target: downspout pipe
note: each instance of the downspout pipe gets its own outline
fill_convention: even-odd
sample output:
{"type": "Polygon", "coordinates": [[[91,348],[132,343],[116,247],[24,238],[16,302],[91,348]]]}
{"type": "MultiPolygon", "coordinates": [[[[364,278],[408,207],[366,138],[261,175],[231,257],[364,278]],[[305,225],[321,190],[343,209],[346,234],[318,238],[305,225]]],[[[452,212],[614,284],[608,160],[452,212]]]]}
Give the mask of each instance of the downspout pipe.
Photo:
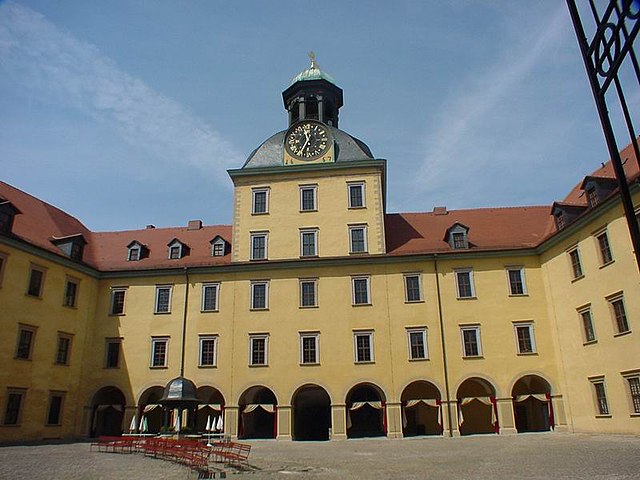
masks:
{"type": "Polygon", "coordinates": [[[185,283],[185,294],[183,312],[182,336],[181,351],[181,355],[180,376],[184,377],[185,354],[186,338],[187,313],[188,311],[189,289],[189,271],[188,267],[184,267],[185,283]]]}
{"type": "Polygon", "coordinates": [[[444,328],[444,322],[442,308],[441,293],[439,277],[438,262],[438,255],[434,253],[434,261],[436,284],[438,307],[438,314],[439,318],[443,363],[445,386],[445,391],[447,402],[447,414],[450,438],[453,435],[450,395],[450,390],[448,372],[448,366],[444,328]]]}

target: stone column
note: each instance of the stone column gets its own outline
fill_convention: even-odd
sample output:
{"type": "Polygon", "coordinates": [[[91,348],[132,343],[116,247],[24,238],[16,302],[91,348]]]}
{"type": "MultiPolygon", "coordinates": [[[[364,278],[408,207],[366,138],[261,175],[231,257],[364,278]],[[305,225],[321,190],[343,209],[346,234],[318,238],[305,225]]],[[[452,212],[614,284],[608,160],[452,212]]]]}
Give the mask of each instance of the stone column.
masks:
{"type": "Polygon", "coordinates": [[[299,120],[303,120],[305,118],[306,112],[306,105],[304,99],[301,99],[300,103],[299,101],[299,120]]]}
{"type": "Polygon", "coordinates": [[[332,440],[339,440],[347,438],[346,419],[346,404],[332,404],[331,408],[332,428],[330,438],[332,440]]]}
{"type": "Polygon", "coordinates": [[[563,432],[572,431],[572,427],[567,423],[566,413],[563,398],[561,394],[553,395],[552,394],[551,399],[554,416],[555,426],[554,430],[558,432],[563,432]]]}
{"type": "Polygon", "coordinates": [[[513,405],[513,400],[510,396],[505,398],[496,398],[497,406],[498,418],[500,429],[499,433],[508,435],[517,434],[517,430],[515,426],[515,417],[513,405]]]}
{"type": "Polygon", "coordinates": [[[458,412],[459,405],[456,400],[448,401],[442,400],[443,418],[443,436],[448,437],[459,437],[460,435],[458,420],[459,417],[458,412]],[[451,420],[451,426],[449,423],[449,417],[451,420]]]}
{"type": "Polygon", "coordinates": [[[386,404],[386,414],[387,434],[387,438],[403,438],[402,419],[402,407],[400,402],[390,402],[386,404]]]}
{"type": "MultiPolygon", "coordinates": [[[[137,413],[138,409],[137,405],[127,405],[124,407],[123,418],[123,424],[122,426],[123,432],[128,433],[130,432],[130,428],[131,422],[133,418],[137,413]]],[[[136,418],[136,429],[140,422],[140,418],[136,418]]]]}
{"type": "Polygon", "coordinates": [[[291,405],[278,405],[276,414],[277,416],[277,433],[276,440],[285,440],[292,441],[292,436],[291,432],[292,428],[292,409],[291,405]]]}
{"type": "Polygon", "coordinates": [[[320,122],[324,122],[323,100],[322,96],[318,95],[317,98],[318,118],[320,122]]]}
{"type": "Polygon", "coordinates": [[[225,406],[224,413],[224,433],[230,436],[234,439],[238,439],[238,424],[239,406],[225,406]]]}

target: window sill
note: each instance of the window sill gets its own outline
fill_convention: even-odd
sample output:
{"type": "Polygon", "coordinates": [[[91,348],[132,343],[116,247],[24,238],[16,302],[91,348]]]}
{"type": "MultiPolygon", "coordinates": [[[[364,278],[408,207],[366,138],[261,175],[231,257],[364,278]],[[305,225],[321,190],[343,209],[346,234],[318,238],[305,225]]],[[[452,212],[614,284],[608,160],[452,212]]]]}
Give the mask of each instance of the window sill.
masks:
{"type": "Polygon", "coordinates": [[[431,360],[427,357],[423,358],[409,358],[408,361],[411,362],[422,362],[431,360]]]}
{"type": "Polygon", "coordinates": [[[201,369],[213,369],[217,368],[217,365],[198,365],[198,368],[201,369]]]}
{"type": "Polygon", "coordinates": [[[527,293],[523,293],[521,294],[509,294],[509,297],[513,297],[517,298],[518,297],[527,297],[530,295],[527,293]]]}
{"type": "Polygon", "coordinates": [[[614,263],[615,263],[615,259],[613,259],[609,261],[600,265],[599,268],[602,269],[614,263]]]}
{"type": "Polygon", "coordinates": [[[254,216],[260,216],[267,215],[270,213],[268,212],[252,212],[251,215],[254,216]]]}
{"type": "Polygon", "coordinates": [[[363,256],[368,254],[370,252],[366,251],[359,251],[357,252],[351,251],[350,250],[349,255],[358,256],[363,256]]]}
{"type": "Polygon", "coordinates": [[[302,367],[307,367],[320,366],[320,363],[318,362],[314,362],[316,363],[300,363],[299,365],[302,367]]]}
{"type": "Polygon", "coordinates": [[[250,258],[250,262],[255,262],[266,261],[269,259],[265,257],[266,258],[250,258]]]}
{"type": "Polygon", "coordinates": [[[154,312],[154,315],[168,315],[172,313],[169,311],[165,312],[154,312]]]}
{"type": "Polygon", "coordinates": [[[479,355],[475,356],[463,356],[462,359],[465,360],[473,360],[484,359],[484,356],[482,355],[479,355]]]}
{"type": "Polygon", "coordinates": [[[640,418],[640,413],[631,413],[630,416],[632,418],[640,418]]]}
{"type": "Polygon", "coordinates": [[[108,316],[111,317],[119,317],[124,316],[127,314],[123,313],[109,313],[108,316]]]}
{"type": "Polygon", "coordinates": [[[219,311],[219,309],[214,309],[216,310],[201,310],[200,313],[218,313],[219,311]]]}
{"type": "Polygon", "coordinates": [[[308,210],[299,210],[300,213],[305,213],[316,212],[319,210],[315,209],[310,209],[308,210]]]}
{"type": "Polygon", "coordinates": [[[166,366],[150,366],[149,369],[154,370],[159,370],[168,369],[168,367],[166,366]]]}
{"type": "Polygon", "coordinates": [[[60,423],[58,424],[47,424],[43,425],[47,428],[51,428],[60,427],[63,425],[60,423]]]}
{"type": "Polygon", "coordinates": [[[631,334],[632,332],[631,330],[627,330],[627,331],[617,333],[612,336],[615,338],[625,336],[631,334]]]}
{"type": "Polygon", "coordinates": [[[0,424],[0,427],[7,428],[17,428],[21,427],[21,424],[0,424]]]}
{"type": "Polygon", "coordinates": [[[76,310],[79,308],[75,305],[67,305],[63,304],[62,306],[65,308],[76,310]]]}
{"type": "Polygon", "coordinates": [[[590,345],[597,344],[597,339],[593,339],[595,340],[591,340],[583,343],[583,346],[586,346],[590,345]]]}
{"type": "Polygon", "coordinates": [[[475,296],[472,296],[468,297],[457,297],[457,300],[477,300],[477,297],[475,296]]]}
{"type": "Polygon", "coordinates": [[[418,304],[425,303],[425,300],[421,299],[419,300],[405,300],[405,304],[418,304]]]}
{"type": "Polygon", "coordinates": [[[57,366],[65,367],[69,367],[71,365],[68,363],[62,363],[54,362],[54,365],[57,366]]]}
{"type": "MultiPolygon", "coordinates": [[[[118,370],[121,368],[118,366],[106,366],[102,368],[105,370],[118,370]]],[[[154,367],[149,367],[152,368],[154,367]]]]}
{"type": "Polygon", "coordinates": [[[372,306],[372,304],[370,303],[361,303],[359,304],[352,304],[353,307],[363,307],[372,306]]]}
{"type": "Polygon", "coordinates": [[[519,352],[518,351],[517,356],[527,357],[528,356],[538,356],[538,352],[519,352]]]}
{"type": "Polygon", "coordinates": [[[269,309],[267,308],[250,308],[250,311],[255,312],[265,311],[269,311],[269,309]]]}
{"type": "Polygon", "coordinates": [[[264,368],[270,366],[267,364],[249,364],[248,367],[251,368],[264,368]]]}
{"type": "Polygon", "coordinates": [[[368,365],[375,364],[375,361],[371,360],[372,361],[355,361],[354,364],[357,365],[368,365]]]}
{"type": "Polygon", "coordinates": [[[598,414],[594,416],[596,417],[594,418],[601,419],[608,419],[612,418],[612,414],[598,414]]]}
{"type": "Polygon", "coordinates": [[[349,205],[348,210],[357,210],[364,209],[367,207],[363,205],[364,206],[350,206],[349,205]]]}
{"type": "Polygon", "coordinates": [[[318,305],[314,305],[302,306],[303,305],[299,306],[299,309],[315,309],[319,308],[318,305]]]}
{"type": "Polygon", "coordinates": [[[319,258],[319,255],[315,254],[313,255],[300,255],[299,259],[310,259],[319,258]]]}
{"type": "Polygon", "coordinates": [[[573,283],[574,283],[586,277],[585,276],[584,274],[581,275],[577,277],[575,277],[570,281],[573,283]]]}
{"type": "Polygon", "coordinates": [[[32,360],[32,358],[25,358],[14,356],[14,360],[24,361],[31,362],[32,360]]]}
{"type": "Polygon", "coordinates": [[[25,292],[25,297],[31,298],[33,299],[42,300],[42,295],[33,295],[26,293],[25,292]]]}

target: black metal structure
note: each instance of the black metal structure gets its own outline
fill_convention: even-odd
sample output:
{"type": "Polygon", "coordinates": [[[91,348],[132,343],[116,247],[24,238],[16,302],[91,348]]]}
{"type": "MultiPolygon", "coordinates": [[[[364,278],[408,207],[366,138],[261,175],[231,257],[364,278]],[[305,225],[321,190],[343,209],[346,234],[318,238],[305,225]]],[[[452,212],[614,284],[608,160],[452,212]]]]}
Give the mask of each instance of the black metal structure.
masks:
{"type": "MultiPolygon", "coordinates": [[[[601,123],[610,156],[617,179],[638,268],[640,269],[640,230],[635,214],[628,182],[610,118],[606,100],[607,91],[613,84],[631,141],[637,162],[640,164],[640,154],[637,135],[633,125],[632,113],[639,110],[630,110],[626,100],[621,79],[619,74],[622,66],[627,64],[632,78],[635,74],[635,88],[640,87],[640,64],[633,48],[634,42],[640,30],[640,0],[611,0],[596,4],[595,0],[580,3],[592,16],[587,22],[594,27],[592,36],[588,38],[575,0],[566,0],[577,37],[601,123]]],[[[589,17],[589,13],[583,13],[583,17],[589,17]]]]}

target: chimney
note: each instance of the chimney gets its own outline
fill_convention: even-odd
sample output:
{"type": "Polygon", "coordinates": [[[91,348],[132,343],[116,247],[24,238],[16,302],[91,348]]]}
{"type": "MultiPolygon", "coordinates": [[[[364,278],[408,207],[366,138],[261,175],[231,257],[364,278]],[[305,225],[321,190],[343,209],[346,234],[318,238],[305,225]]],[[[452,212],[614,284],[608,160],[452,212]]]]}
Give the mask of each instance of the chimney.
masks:
{"type": "Polygon", "coordinates": [[[446,206],[437,206],[433,208],[433,211],[434,215],[446,215],[448,214],[446,206]]]}
{"type": "Polygon", "coordinates": [[[202,228],[202,221],[200,220],[191,220],[188,222],[187,229],[188,230],[198,230],[202,228]]]}
{"type": "Polygon", "coordinates": [[[156,228],[155,225],[151,224],[149,224],[144,228],[149,229],[154,229],[156,228]]]}

